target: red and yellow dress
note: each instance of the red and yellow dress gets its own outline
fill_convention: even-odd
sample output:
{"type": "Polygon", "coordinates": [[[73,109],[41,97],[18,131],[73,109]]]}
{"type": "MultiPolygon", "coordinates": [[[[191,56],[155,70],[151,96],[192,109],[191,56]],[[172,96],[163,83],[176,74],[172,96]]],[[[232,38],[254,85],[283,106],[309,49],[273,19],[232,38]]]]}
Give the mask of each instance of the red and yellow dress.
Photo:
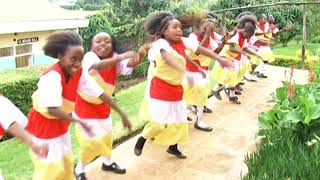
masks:
{"type": "MultiPolygon", "coordinates": [[[[275,59],[272,51],[269,45],[264,45],[259,47],[259,51],[258,51],[261,56],[262,56],[264,60],[269,62],[270,63],[274,61],[275,61],[275,59]]],[[[268,22],[264,24],[259,24],[261,23],[257,22],[257,31],[258,31],[266,33],[266,37],[263,35],[256,36],[260,39],[265,40],[270,40],[271,37],[272,39],[272,29],[270,29],[270,26],[268,22]]]]}
{"type": "MultiPolygon", "coordinates": [[[[194,67],[187,60],[185,77],[183,83],[184,92],[183,97],[184,102],[188,105],[192,105],[203,106],[207,105],[208,100],[208,96],[210,93],[210,79],[208,71],[210,63],[213,61],[211,58],[203,55],[197,54],[193,51],[187,50],[185,54],[192,59],[200,66],[206,71],[207,76],[204,79],[201,73],[199,73],[198,69],[194,67]]],[[[198,33],[194,32],[189,35],[189,38],[192,43],[199,46],[203,39],[198,33]]],[[[217,42],[210,37],[205,43],[204,47],[212,51],[214,51],[218,46],[217,42]]]]}
{"type": "MultiPolygon", "coordinates": [[[[89,133],[80,125],[76,125],[76,136],[80,146],[79,159],[80,157],[81,162],[86,164],[90,162],[98,156],[104,156],[111,157],[113,140],[112,139],[112,124],[111,109],[109,105],[104,103],[99,97],[93,96],[87,93],[90,91],[82,91],[78,90],[75,109],[73,115],[82,121],[94,130],[93,132],[89,133]]],[[[93,52],[89,52],[85,54],[83,61],[83,65],[84,71],[87,71],[96,82],[104,91],[107,94],[111,96],[115,89],[117,74],[127,75],[132,72],[132,68],[127,68],[128,60],[124,60],[114,65],[99,71],[92,69],[91,68],[93,64],[100,61],[100,58],[93,52]]],[[[109,58],[113,56],[117,54],[110,54],[109,58]]]]}
{"type": "Polygon", "coordinates": [[[71,141],[69,131],[69,122],[49,114],[48,109],[50,107],[58,107],[66,113],[72,113],[74,106],[77,90],[82,91],[90,91],[92,96],[96,96],[97,97],[101,95],[103,91],[89,76],[84,73],[81,68],[67,80],[61,68],[59,62],[51,67],[43,74],[38,83],[38,88],[32,96],[33,106],[29,113],[27,129],[33,136],[34,141],[41,143],[48,144],[49,150],[47,157],[45,158],[40,157],[30,151],[32,161],[33,161],[35,171],[34,174],[33,179],[38,180],[55,180],[60,179],[69,180],[74,179],[72,154],[71,147],[71,141]]]}
{"type": "Polygon", "coordinates": [[[168,65],[165,60],[162,59],[161,51],[163,50],[170,54],[174,59],[176,64],[178,64],[182,69],[186,69],[185,50],[188,49],[196,51],[198,47],[196,44],[192,44],[187,38],[182,38],[180,42],[174,43],[169,42],[166,40],[161,38],[153,43],[156,63],[150,87],[150,95],[148,111],[150,115],[150,122],[145,127],[142,133],[143,137],[147,139],[154,139],[155,143],[163,145],[172,145],[185,142],[188,140],[188,130],[187,113],[186,108],[183,102],[183,91],[182,82],[184,78],[184,73],[168,65]]]}
{"type": "Polygon", "coordinates": [[[237,32],[234,36],[227,41],[227,43],[223,48],[219,55],[223,57],[226,57],[234,60],[234,66],[230,68],[228,67],[222,67],[219,62],[216,62],[213,71],[214,71],[214,75],[217,82],[217,83],[230,87],[235,87],[241,80],[243,76],[241,69],[241,54],[234,53],[230,51],[230,45],[227,44],[234,44],[240,49],[241,49],[247,46],[247,39],[243,37],[242,33],[241,32],[237,32]]]}

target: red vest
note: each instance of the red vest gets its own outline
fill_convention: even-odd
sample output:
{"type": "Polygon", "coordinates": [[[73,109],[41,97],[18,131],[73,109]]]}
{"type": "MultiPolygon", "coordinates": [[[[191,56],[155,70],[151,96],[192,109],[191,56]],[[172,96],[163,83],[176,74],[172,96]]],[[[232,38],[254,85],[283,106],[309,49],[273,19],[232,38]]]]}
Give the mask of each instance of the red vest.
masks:
{"type": "MultiPolygon", "coordinates": [[[[150,90],[150,97],[161,100],[168,101],[178,101],[182,100],[183,96],[183,89],[182,85],[173,85],[162,80],[156,77],[153,77],[151,81],[150,90]]],[[[186,50],[182,40],[176,43],[168,42],[171,47],[182,56],[185,58],[186,58],[185,50],[186,50]]]]}
{"type": "Polygon", "coordinates": [[[1,125],[0,123],[0,140],[2,136],[3,138],[3,136],[5,132],[1,125]]]}
{"type": "MultiPolygon", "coordinates": [[[[78,94],[76,100],[75,112],[80,118],[85,119],[104,119],[109,117],[111,112],[111,109],[109,105],[104,103],[97,104],[91,103],[85,100],[78,94]]],[[[100,71],[99,72],[100,77],[102,78],[105,83],[110,84],[114,86],[116,85],[117,69],[117,65],[112,65],[114,66],[108,67],[100,71]]],[[[112,52],[109,57],[113,56],[112,52]]]]}
{"type": "MultiPolygon", "coordinates": [[[[34,107],[29,111],[28,118],[28,124],[27,129],[30,133],[39,138],[48,139],[54,138],[60,136],[64,134],[68,131],[69,126],[69,122],[59,119],[46,117],[45,115],[34,107]]],[[[74,75],[70,77],[68,82],[66,82],[66,79],[59,64],[59,62],[48,69],[44,74],[44,75],[49,72],[54,71],[60,74],[61,78],[62,94],[62,98],[73,103],[75,102],[78,86],[82,73],[82,67],[74,75]]],[[[66,113],[71,113],[70,111],[66,113]]]]}

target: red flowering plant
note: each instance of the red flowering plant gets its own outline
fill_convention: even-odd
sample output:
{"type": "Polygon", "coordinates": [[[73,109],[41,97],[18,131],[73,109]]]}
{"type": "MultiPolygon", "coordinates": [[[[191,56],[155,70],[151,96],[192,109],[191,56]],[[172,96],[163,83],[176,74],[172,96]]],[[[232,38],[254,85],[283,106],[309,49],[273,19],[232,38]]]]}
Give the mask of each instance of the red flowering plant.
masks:
{"type": "Polygon", "coordinates": [[[310,81],[313,82],[317,79],[313,70],[312,65],[311,67],[310,65],[309,70],[310,81]]]}
{"type": "Polygon", "coordinates": [[[295,66],[293,65],[291,65],[290,68],[290,74],[288,86],[288,99],[291,100],[293,99],[295,92],[295,90],[292,84],[293,79],[294,71],[295,66]]]}

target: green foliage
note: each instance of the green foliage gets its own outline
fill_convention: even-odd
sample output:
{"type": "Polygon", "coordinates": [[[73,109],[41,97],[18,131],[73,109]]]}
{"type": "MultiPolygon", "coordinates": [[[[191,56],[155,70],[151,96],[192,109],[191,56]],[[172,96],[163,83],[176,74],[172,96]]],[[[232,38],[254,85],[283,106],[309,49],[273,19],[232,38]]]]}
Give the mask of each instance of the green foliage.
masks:
{"type": "Polygon", "coordinates": [[[278,88],[272,99],[277,103],[270,111],[259,113],[259,119],[260,129],[265,130],[274,130],[279,128],[284,129],[290,129],[298,132],[300,138],[303,140],[310,137],[315,132],[319,130],[320,126],[320,86],[319,73],[320,69],[319,64],[314,64],[316,79],[308,84],[303,85],[299,85],[293,84],[294,92],[293,98],[289,98],[289,90],[288,92],[289,85],[286,81],[282,87],[278,88]]]}
{"type": "Polygon", "coordinates": [[[313,146],[309,147],[305,143],[301,142],[294,131],[286,129],[277,129],[273,131],[268,131],[264,140],[263,138],[263,143],[259,146],[258,150],[252,154],[248,155],[245,160],[249,171],[247,175],[243,178],[244,180],[267,179],[318,179],[320,176],[320,171],[318,170],[319,164],[319,142],[313,146]]]}
{"type": "Polygon", "coordinates": [[[311,40],[310,42],[313,43],[320,43],[320,36],[317,36],[312,39],[311,40]]]}
{"type": "MultiPolygon", "coordinates": [[[[287,56],[275,56],[275,61],[270,64],[272,65],[284,67],[289,67],[294,64],[295,68],[301,69],[301,57],[299,60],[297,57],[287,56]]],[[[314,63],[315,60],[317,60],[317,58],[313,56],[311,56],[307,61],[305,65],[305,68],[307,68],[314,63]]]]}

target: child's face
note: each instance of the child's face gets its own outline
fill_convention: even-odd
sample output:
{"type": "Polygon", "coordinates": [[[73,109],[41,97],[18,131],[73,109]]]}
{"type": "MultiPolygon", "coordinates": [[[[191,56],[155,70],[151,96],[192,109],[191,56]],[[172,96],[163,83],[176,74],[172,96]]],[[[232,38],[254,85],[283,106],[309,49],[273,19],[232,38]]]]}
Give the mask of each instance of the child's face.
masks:
{"type": "Polygon", "coordinates": [[[176,20],[178,19],[174,19],[170,21],[168,26],[166,30],[164,31],[164,35],[167,39],[171,41],[176,42],[180,41],[183,35],[183,31],[182,30],[180,21],[176,20]]]}
{"type": "Polygon", "coordinates": [[[81,66],[81,63],[84,55],[84,51],[82,46],[69,46],[66,51],[62,54],[58,56],[60,62],[61,68],[65,70],[69,75],[72,75],[76,73],[81,66]]]}
{"type": "Polygon", "coordinates": [[[243,31],[243,34],[244,38],[251,38],[249,37],[253,36],[254,33],[247,31],[243,31]]]}
{"type": "Polygon", "coordinates": [[[259,21],[261,24],[265,24],[266,22],[266,18],[262,17],[262,19],[261,17],[259,21]]]}
{"type": "Polygon", "coordinates": [[[109,56],[112,51],[113,47],[112,46],[112,39],[110,35],[106,33],[98,33],[93,39],[92,44],[92,48],[91,50],[95,53],[101,58],[105,58],[109,56]]]}
{"type": "Polygon", "coordinates": [[[268,21],[271,23],[274,23],[274,19],[273,15],[269,15],[268,17],[268,21]]]}
{"type": "Polygon", "coordinates": [[[199,28],[199,34],[202,36],[204,36],[207,31],[210,30],[211,34],[213,32],[214,28],[214,23],[210,22],[206,22],[202,24],[201,24],[199,28]]]}

